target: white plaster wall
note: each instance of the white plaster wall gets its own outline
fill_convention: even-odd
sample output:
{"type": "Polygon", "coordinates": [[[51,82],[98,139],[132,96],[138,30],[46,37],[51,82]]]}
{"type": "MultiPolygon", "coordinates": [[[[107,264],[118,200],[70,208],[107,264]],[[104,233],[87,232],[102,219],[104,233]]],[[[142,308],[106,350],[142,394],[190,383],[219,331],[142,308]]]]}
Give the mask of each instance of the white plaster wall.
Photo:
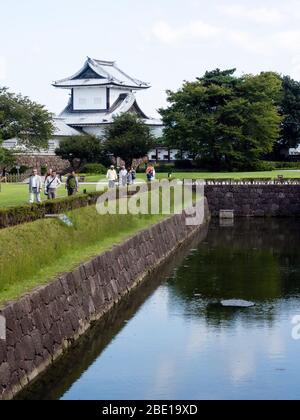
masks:
{"type": "MultiPolygon", "coordinates": [[[[168,160],[168,149],[159,148],[158,151],[158,160],[163,161],[164,161],[168,160]]],[[[170,161],[175,161],[178,153],[178,150],[174,149],[171,149],[170,152],[170,161]]],[[[156,149],[152,149],[148,154],[148,158],[151,160],[156,160],[156,149]]]]}
{"type": "Polygon", "coordinates": [[[88,134],[95,136],[99,138],[103,138],[103,137],[105,133],[105,128],[103,127],[83,127],[83,131],[88,134]]]}
{"type": "Polygon", "coordinates": [[[159,138],[162,137],[163,133],[163,131],[164,127],[162,126],[152,126],[151,128],[152,134],[153,134],[155,138],[159,138]]]}
{"type": "Polygon", "coordinates": [[[110,88],[110,107],[112,106],[122,93],[123,94],[131,92],[127,89],[120,89],[110,88]]]}
{"type": "Polygon", "coordinates": [[[95,110],[106,109],[106,88],[98,87],[81,87],[79,88],[74,88],[73,101],[73,106],[75,110],[95,110]]]}

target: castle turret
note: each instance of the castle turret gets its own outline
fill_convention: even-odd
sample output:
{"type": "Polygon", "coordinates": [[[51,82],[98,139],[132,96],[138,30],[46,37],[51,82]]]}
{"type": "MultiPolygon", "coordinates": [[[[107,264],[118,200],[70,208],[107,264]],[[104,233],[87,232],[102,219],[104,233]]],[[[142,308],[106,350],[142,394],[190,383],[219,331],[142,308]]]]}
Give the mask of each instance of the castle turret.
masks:
{"type": "Polygon", "coordinates": [[[158,137],[161,135],[162,125],[162,121],[150,118],[142,111],[138,104],[135,96],[135,92],[150,88],[149,84],[129,76],[118,67],[115,62],[99,60],[88,58],[83,66],[77,73],[72,76],[62,80],[54,82],[52,85],[58,88],[69,89],[71,93],[70,101],[59,117],[69,126],[100,137],[103,134],[105,126],[112,123],[115,116],[128,112],[135,113],[141,117],[147,125],[151,126],[154,134],[158,137]]]}

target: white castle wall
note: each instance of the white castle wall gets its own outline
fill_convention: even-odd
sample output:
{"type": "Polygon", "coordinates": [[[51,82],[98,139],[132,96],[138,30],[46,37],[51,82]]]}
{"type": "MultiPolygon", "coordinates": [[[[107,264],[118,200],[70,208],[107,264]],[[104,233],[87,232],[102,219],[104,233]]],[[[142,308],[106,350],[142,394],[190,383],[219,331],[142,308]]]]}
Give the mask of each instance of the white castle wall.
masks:
{"type": "Polygon", "coordinates": [[[95,110],[106,109],[106,88],[96,87],[80,87],[78,88],[74,88],[73,95],[73,102],[74,110],[95,110]]]}

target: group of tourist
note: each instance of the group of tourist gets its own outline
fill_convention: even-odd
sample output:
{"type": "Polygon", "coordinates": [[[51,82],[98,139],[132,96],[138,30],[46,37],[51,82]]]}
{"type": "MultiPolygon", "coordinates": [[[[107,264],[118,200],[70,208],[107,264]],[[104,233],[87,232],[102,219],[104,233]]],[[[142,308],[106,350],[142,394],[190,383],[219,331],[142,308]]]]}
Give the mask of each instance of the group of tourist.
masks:
{"type": "MultiPolygon", "coordinates": [[[[56,199],[57,195],[57,191],[62,184],[61,176],[54,170],[50,169],[47,173],[44,179],[39,175],[37,169],[34,169],[29,179],[29,192],[30,196],[29,201],[31,203],[42,203],[41,195],[44,188],[44,193],[48,200],[56,199]]],[[[136,179],[136,170],[132,167],[128,167],[122,166],[118,173],[113,164],[109,169],[106,177],[110,188],[114,188],[118,182],[120,187],[125,187],[134,184],[136,179]]],[[[65,186],[68,194],[68,196],[74,196],[79,190],[79,182],[77,177],[75,171],[71,171],[67,178],[65,186]]],[[[146,172],[147,181],[150,182],[154,181],[156,175],[154,166],[150,163],[147,167],[146,172]]]]}
{"type": "MultiPolygon", "coordinates": [[[[117,171],[113,165],[112,165],[108,171],[106,177],[108,181],[109,188],[114,188],[119,181],[119,186],[125,187],[134,184],[136,178],[136,170],[130,166],[127,170],[125,166],[121,167],[118,174],[117,171]]],[[[156,174],[154,166],[150,163],[147,167],[146,172],[147,182],[151,182],[155,180],[156,174]]]]}
{"type": "Polygon", "coordinates": [[[109,184],[109,188],[114,188],[117,182],[119,182],[119,186],[126,187],[126,186],[134,184],[134,183],[136,179],[136,170],[130,166],[127,170],[125,166],[121,166],[119,173],[117,173],[117,171],[113,165],[112,165],[108,171],[106,176],[109,184]]]}
{"type": "MultiPolygon", "coordinates": [[[[31,204],[35,202],[39,204],[41,203],[41,194],[44,187],[44,193],[46,197],[50,200],[56,199],[57,195],[57,190],[62,184],[61,178],[55,170],[50,169],[43,180],[41,176],[38,175],[37,169],[33,169],[32,174],[29,179],[29,192],[30,196],[29,200],[31,204]]],[[[79,183],[75,171],[71,171],[67,178],[66,183],[66,189],[68,193],[68,196],[73,196],[78,192],[79,188],[79,183]]]]}

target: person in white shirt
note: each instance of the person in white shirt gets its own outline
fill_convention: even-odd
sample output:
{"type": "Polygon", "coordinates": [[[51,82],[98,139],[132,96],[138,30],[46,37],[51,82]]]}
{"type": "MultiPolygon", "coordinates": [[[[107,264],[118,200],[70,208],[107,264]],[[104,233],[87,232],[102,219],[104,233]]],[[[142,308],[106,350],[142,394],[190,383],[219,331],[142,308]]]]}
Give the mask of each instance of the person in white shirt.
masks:
{"type": "Polygon", "coordinates": [[[54,171],[53,170],[52,175],[48,176],[46,181],[45,188],[45,193],[48,197],[49,200],[55,199],[56,197],[57,189],[61,186],[61,182],[58,176],[57,175],[56,171],[54,171]]]}
{"type": "Polygon", "coordinates": [[[107,180],[108,178],[109,188],[113,188],[115,187],[115,183],[118,179],[117,173],[113,165],[112,165],[108,171],[106,176],[107,180]]]}
{"type": "Polygon", "coordinates": [[[41,203],[41,193],[43,184],[42,179],[38,174],[38,173],[37,169],[33,169],[32,175],[30,176],[29,181],[29,191],[30,197],[29,201],[32,205],[35,201],[39,204],[41,203]]]}
{"type": "Polygon", "coordinates": [[[156,171],[154,167],[153,168],[152,178],[151,181],[155,181],[156,179],[156,171]]]}
{"type": "Polygon", "coordinates": [[[126,166],[122,166],[122,167],[119,173],[119,185],[123,187],[126,187],[127,185],[127,177],[128,173],[125,167],[126,166]]]}

